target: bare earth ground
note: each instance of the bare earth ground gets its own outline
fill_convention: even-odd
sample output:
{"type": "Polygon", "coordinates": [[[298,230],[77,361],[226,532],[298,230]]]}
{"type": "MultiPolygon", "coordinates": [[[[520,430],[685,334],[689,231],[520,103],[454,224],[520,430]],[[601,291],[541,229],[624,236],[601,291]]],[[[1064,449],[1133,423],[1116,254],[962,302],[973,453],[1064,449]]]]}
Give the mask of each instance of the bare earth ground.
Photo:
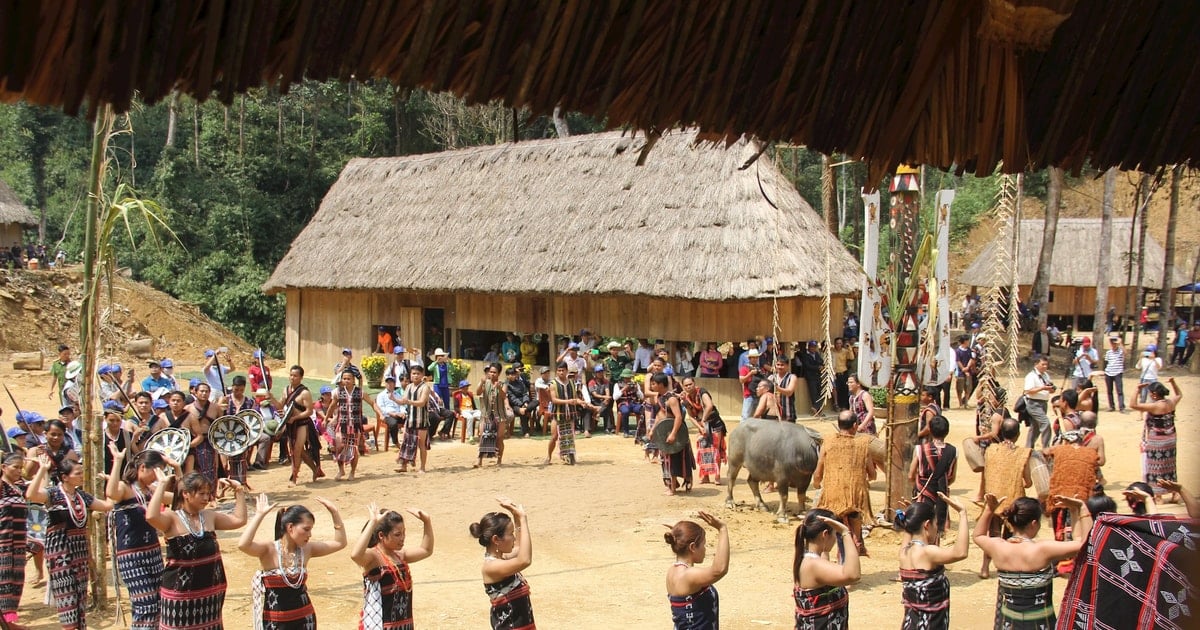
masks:
{"type": "MultiPolygon", "coordinates": [[[[422,628],[487,628],[488,605],[479,574],[482,550],[467,532],[468,523],[496,507],[493,497],[502,492],[525,504],[531,516],[535,562],[525,573],[531,584],[537,620],[542,628],[664,628],[671,624],[664,589],[664,574],[673,558],[662,538],[663,523],[694,517],[698,509],[711,510],[730,524],[732,553],[730,573],[719,583],[724,628],[787,627],[793,626],[790,570],[795,522],[785,526],[750,507],[751,495],[743,480],[736,489],[737,510],[724,508],[724,487],[700,486],[689,495],[663,497],[658,466],[647,463],[629,439],[605,436],[578,440],[579,465],[539,465],[548,443],[543,440],[509,440],[505,467],[473,470],[474,446],[435,442],[427,475],[392,473],[394,451],[369,454],[362,462],[359,479],[353,482],[324,481],[294,490],[286,489],[286,471],[278,467],[250,478],[255,488],[268,490],[276,503],[304,502],[319,513],[315,536],[331,536],[330,519],[310,497],[322,495],[341,505],[352,541],[364,522],[365,505],[374,499],[390,509],[416,505],[431,513],[438,538],[434,557],[415,565],[415,622],[422,628]]],[[[851,589],[850,615],[854,627],[897,627],[902,617],[899,585],[888,581],[896,572],[897,535],[877,528],[867,540],[871,557],[864,560],[862,581],[851,589]]],[[[311,562],[310,590],[323,628],[355,628],[361,599],[360,573],[345,552],[311,562]]],[[[980,552],[972,546],[970,558],[949,568],[954,628],[991,628],[996,580],[978,580],[980,552]]],[[[1107,441],[1109,462],[1105,468],[1110,495],[1139,478],[1139,421],[1135,415],[1102,414],[1100,428],[1107,441]]],[[[257,567],[235,548],[239,532],[223,532],[221,539],[230,584],[224,617],[229,627],[251,626],[250,577],[257,567]]],[[[1178,417],[1181,453],[1195,453],[1200,434],[1196,421],[1199,377],[1179,376],[1185,395],[1178,417]]],[[[0,375],[20,400],[44,414],[53,411],[46,395],[46,377],[9,373],[6,368],[0,375]]],[[[21,619],[35,628],[58,628],[52,608],[42,604],[44,589],[27,587],[21,606],[21,619]]],[[[950,410],[953,444],[971,433],[972,411],[950,410]]],[[[1200,488],[1200,467],[1188,457],[1180,457],[1181,481],[1194,491],[1200,488]]],[[[953,495],[966,498],[978,486],[978,477],[962,464],[953,495]]],[[[88,615],[93,627],[115,627],[112,612],[93,611],[88,615]]],[[[873,483],[872,504],[882,505],[883,481],[873,483]]],[[[409,518],[409,541],[419,541],[420,524],[409,518]]],[[[833,425],[822,420],[812,425],[828,435],[833,425]]],[[[1066,580],[1058,580],[1054,589],[1060,597],[1066,580]]],[[[271,533],[259,531],[260,541],[271,533]]]]}

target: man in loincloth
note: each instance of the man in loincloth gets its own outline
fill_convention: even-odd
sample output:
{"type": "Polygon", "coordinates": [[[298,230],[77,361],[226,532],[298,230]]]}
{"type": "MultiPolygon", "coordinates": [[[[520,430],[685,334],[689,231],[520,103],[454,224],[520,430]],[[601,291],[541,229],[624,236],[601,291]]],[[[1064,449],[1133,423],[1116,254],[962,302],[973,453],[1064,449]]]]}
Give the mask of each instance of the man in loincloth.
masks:
{"type": "Polygon", "coordinates": [[[556,444],[560,446],[560,457],[570,465],[575,464],[574,429],[578,408],[585,404],[575,383],[568,375],[568,364],[560,361],[556,366],[556,378],[549,383],[549,392],[553,413],[550,430],[551,438],[548,444],[547,456],[542,464],[549,464],[556,444]]]}
{"type": "MultiPolygon", "coordinates": [[[[1000,442],[991,445],[985,452],[984,494],[993,494],[1001,500],[994,513],[1002,515],[1016,499],[1025,496],[1025,489],[1033,485],[1027,465],[1033,449],[1018,446],[1016,442],[1020,436],[1020,425],[1016,419],[1006,418],[1001,421],[1000,434],[1000,442]]],[[[989,536],[1002,536],[1006,538],[1012,534],[1009,528],[1003,524],[1003,519],[992,519],[989,531],[989,536]]],[[[990,557],[984,553],[980,574],[981,578],[989,578],[990,557]]]]}
{"type": "Polygon", "coordinates": [[[869,446],[873,436],[856,434],[856,417],[849,410],[838,413],[837,434],[822,444],[816,469],[812,479],[813,488],[822,489],[817,508],[829,509],[848,527],[860,555],[868,555],[862,536],[862,519],[871,515],[869,492],[869,482],[876,477],[876,468],[870,455],[869,446]]]}

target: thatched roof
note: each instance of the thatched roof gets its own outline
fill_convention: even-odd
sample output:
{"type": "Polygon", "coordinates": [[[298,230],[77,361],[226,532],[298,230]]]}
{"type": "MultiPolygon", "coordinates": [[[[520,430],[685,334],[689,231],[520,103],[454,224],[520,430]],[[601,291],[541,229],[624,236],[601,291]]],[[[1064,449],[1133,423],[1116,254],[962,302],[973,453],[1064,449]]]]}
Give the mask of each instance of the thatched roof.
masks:
{"type": "Polygon", "coordinates": [[[557,106],[594,115],[616,128],[665,129],[684,124],[731,141],[745,134],[871,159],[876,174],[901,161],[990,172],[1000,160],[1011,173],[1042,165],[1144,168],[1195,160],[1200,156],[1200,36],[1200,3],[1163,0],[936,0],[899,2],[802,0],[765,2],[722,0],[684,2],[507,0],[348,2],[228,2],[224,0],[64,0],[0,3],[0,98],[64,107],[69,112],[110,103],[125,111],[135,93],[151,103],[177,90],[203,100],[214,94],[229,103],[234,94],[268,82],[284,88],[304,79],[385,77],[400,86],[452,91],[477,103],[496,99],[546,115],[557,106]]]}
{"type": "Polygon", "coordinates": [[[859,291],[862,269],[790,184],[764,156],[747,169],[738,169],[756,151],[752,143],[740,142],[727,150],[695,145],[694,131],[665,134],[654,147],[654,159],[643,166],[635,165],[646,138],[611,133],[467,149],[435,154],[350,161],[264,287],[268,293],[290,288],[398,290],[546,295],[636,295],[709,301],[824,295],[826,257],[832,263],[832,293],[846,295],[859,291]]]}
{"type": "MultiPolygon", "coordinates": [[[[1101,218],[1059,218],[1051,264],[1051,286],[1094,287],[1098,284],[1097,266],[1099,250],[1101,218]]],[[[1131,218],[1113,218],[1109,273],[1109,287],[1129,287],[1136,285],[1136,259],[1132,282],[1127,277],[1129,255],[1130,233],[1133,223],[1131,218]]],[[[1027,219],[1020,222],[1018,273],[1018,285],[1033,285],[1041,249],[1045,222],[1040,219],[1027,219]]],[[[960,283],[972,286],[991,286],[998,244],[993,240],[979,254],[958,279],[960,283]]],[[[1145,265],[1143,286],[1151,288],[1161,287],[1165,255],[1164,249],[1152,236],[1147,235],[1145,245],[1145,265]]],[[[1134,234],[1134,250],[1138,244],[1134,234]]]]}
{"type": "Polygon", "coordinates": [[[6,183],[0,180],[0,224],[38,225],[38,221],[31,211],[26,207],[6,183]]]}

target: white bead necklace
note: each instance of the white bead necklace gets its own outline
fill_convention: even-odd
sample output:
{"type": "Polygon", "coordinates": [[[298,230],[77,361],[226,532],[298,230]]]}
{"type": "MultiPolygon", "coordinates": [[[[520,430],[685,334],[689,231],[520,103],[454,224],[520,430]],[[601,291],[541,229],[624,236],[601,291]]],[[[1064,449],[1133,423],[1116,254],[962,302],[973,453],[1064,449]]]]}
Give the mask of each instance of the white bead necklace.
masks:
{"type": "Polygon", "coordinates": [[[181,508],[175,511],[179,516],[187,532],[194,537],[201,538],[205,536],[205,529],[202,511],[195,516],[198,523],[198,530],[193,528],[191,521],[191,515],[181,508]]]}
{"type": "Polygon", "coordinates": [[[62,490],[70,519],[76,528],[81,528],[85,525],[87,518],[87,509],[86,504],[77,489],[72,494],[68,495],[65,490],[62,490]],[[75,507],[78,502],[78,508],[75,507]]]}
{"type": "Polygon", "coordinates": [[[276,541],[275,544],[277,560],[277,564],[279,568],[280,575],[286,585],[294,589],[300,589],[304,584],[304,559],[303,548],[297,548],[296,552],[291,554],[292,566],[286,569],[282,561],[282,545],[280,541],[276,541]],[[293,582],[292,575],[296,576],[293,582]]]}

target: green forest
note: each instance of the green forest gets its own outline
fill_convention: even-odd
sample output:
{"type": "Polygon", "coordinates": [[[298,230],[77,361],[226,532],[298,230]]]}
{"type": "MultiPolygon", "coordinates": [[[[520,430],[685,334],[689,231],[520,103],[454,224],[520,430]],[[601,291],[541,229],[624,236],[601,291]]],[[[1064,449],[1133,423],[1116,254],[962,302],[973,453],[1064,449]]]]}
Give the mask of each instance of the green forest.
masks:
{"type": "MultiPolygon", "coordinates": [[[[468,107],[453,95],[399,90],[385,82],[306,82],[293,87],[287,94],[262,88],[236,98],[230,105],[181,97],[150,105],[139,103],[118,118],[115,128],[122,131],[110,141],[108,190],[123,182],[163,207],[163,219],[174,234],[155,245],[135,228],[133,243],[125,236],[115,245],[133,276],[193,305],[276,357],[283,352],[283,296],[265,296],[260,288],[350,158],[415,154],[486,144],[557,136],[556,121],[495,105],[468,107]]],[[[42,221],[30,238],[67,252],[69,261],[77,261],[82,244],[91,133],[89,121],[51,109],[17,104],[0,106],[0,176],[42,221]]],[[[927,192],[950,186],[959,189],[952,225],[955,239],[963,238],[991,206],[998,186],[995,178],[960,177],[935,171],[929,175],[927,192]]],[[[837,198],[843,209],[841,239],[857,256],[861,240],[861,203],[858,194],[866,179],[865,165],[836,156],[837,198]]],[[[820,213],[822,156],[803,148],[773,147],[770,155],[820,213]]],[[[601,131],[605,123],[567,112],[559,119],[573,135],[601,131]]],[[[1027,191],[1035,194],[1045,178],[1027,177],[1027,191]]]]}

